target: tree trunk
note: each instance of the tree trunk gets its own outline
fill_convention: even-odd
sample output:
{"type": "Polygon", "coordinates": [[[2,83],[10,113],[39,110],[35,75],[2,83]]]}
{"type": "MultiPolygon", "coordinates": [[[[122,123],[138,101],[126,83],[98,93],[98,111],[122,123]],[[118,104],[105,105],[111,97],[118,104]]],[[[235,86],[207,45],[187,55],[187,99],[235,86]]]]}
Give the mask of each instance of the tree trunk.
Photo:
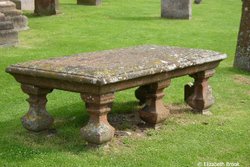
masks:
{"type": "Polygon", "coordinates": [[[238,41],[237,45],[235,58],[234,63],[234,67],[238,68],[243,70],[250,71],[250,0],[244,0],[243,3],[242,10],[242,14],[240,28],[238,36],[238,41]]]}

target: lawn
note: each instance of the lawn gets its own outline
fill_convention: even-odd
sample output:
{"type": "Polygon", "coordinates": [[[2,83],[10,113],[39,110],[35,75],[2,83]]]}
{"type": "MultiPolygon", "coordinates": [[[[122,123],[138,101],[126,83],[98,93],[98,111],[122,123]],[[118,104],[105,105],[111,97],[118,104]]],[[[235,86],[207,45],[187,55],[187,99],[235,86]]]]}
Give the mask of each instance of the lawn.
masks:
{"type": "MultiPolygon", "coordinates": [[[[193,16],[191,20],[169,20],[160,18],[160,1],[150,0],[103,0],[102,6],[82,6],[76,5],[76,1],[70,0],[60,0],[60,14],[48,17],[34,17],[31,12],[25,12],[29,19],[30,30],[19,33],[19,46],[8,48],[0,48],[0,166],[85,166],[167,166],[173,167],[196,166],[200,162],[239,162],[240,166],[250,167],[250,74],[232,68],[241,13],[241,0],[205,0],[199,5],[193,5],[193,16]],[[27,95],[21,92],[20,85],[9,75],[4,71],[8,65],[20,62],[69,55],[76,53],[110,49],[140,45],[153,44],[209,49],[228,54],[228,58],[220,64],[214,77],[210,81],[216,101],[211,110],[212,116],[197,115],[187,111],[173,114],[167,119],[160,129],[156,130],[150,129],[140,132],[125,123],[121,127],[127,131],[131,131],[133,135],[125,137],[115,137],[108,146],[93,149],[87,146],[86,142],[80,137],[80,128],[87,123],[88,117],[84,104],[80,98],[79,94],[56,90],[48,96],[47,110],[55,119],[53,129],[47,132],[37,133],[28,132],[22,127],[20,119],[28,110],[28,105],[26,101],[27,95]]],[[[125,91],[116,93],[116,99],[110,116],[125,115],[133,113],[138,109],[133,89],[125,91]]],[[[165,90],[166,94],[164,98],[165,104],[185,108],[183,97],[183,85],[193,80],[187,76],[172,80],[171,86],[165,90]]]]}

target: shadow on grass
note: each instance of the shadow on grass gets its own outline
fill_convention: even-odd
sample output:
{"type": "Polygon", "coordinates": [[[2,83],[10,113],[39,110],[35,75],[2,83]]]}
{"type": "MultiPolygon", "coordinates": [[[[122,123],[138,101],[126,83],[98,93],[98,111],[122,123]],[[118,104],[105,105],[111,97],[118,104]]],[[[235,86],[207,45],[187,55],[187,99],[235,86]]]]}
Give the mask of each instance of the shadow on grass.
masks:
{"type": "MultiPolygon", "coordinates": [[[[11,159],[14,161],[24,161],[32,158],[38,155],[42,155],[52,154],[58,152],[69,152],[73,154],[78,154],[85,151],[92,149],[87,144],[82,138],[80,134],[80,128],[87,124],[89,118],[88,114],[81,103],[76,103],[66,107],[62,107],[55,109],[49,112],[55,113],[54,120],[55,118],[54,124],[51,129],[45,131],[39,132],[32,132],[28,131],[22,127],[20,123],[20,119],[15,119],[5,122],[0,122],[0,127],[3,127],[2,132],[3,130],[2,136],[0,140],[0,154],[2,154],[1,158],[7,160],[11,159]],[[71,113],[68,111],[72,109],[71,113]]],[[[112,112],[109,117],[115,117],[121,113],[131,113],[137,103],[138,102],[134,102],[120,103],[119,102],[114,104],[115,111],[112,112]]]]}
{"type": "MultiPolygon", "coordinates": [[[[2,135],[0,142],[0,154],[2,154],[1,158],[7,161],[10,159],[15,162],[20,162],[31,159],[37,156],[49,156],[57,153],[58,152],[68,152],[76,155],[89,150],[93,150],[93,148],[88,146],[86,142],[82,138],[80,134],[80,130],[88,121],[89,116],[86,111],[83,107],[82,103],[76,103],[66,107],[61,107],[53,110],[53,113],[56,113],[54,118],[55,120],[53,127],[50,129],[39,133],[27,131],[24,128],[17,124],[17,120],[15,119],[8,122],[1,122],[0,127],[6,127],[5,131],[2,135]],[[73,112],[69,112],[70,108],[73,112]]],[[[115,102],[113,108],[114,110],[109,114],[108,119],[110,123],[115,129],[119,130],[123,130],[136,131],[141,130],[141,126],[142,122],[139,117],[138,110],[142,108],[137,106],[138,102],[136,101],[131,101],[123,103],[115,102]]],[[[168,105],[171,111],[171,114],[179,114],[190,111],[189,110],[186,105],[168,105]]]]}
{"type": "Polygon", "coordinates": [[[221,67],[222,69],[229,72],[233,74],[240,74],[248,76],[250,76],[250,72],[249,72],[239,69],[232,67],[221,67]]]}
{"type": "Polygon", "coordinates": [[[83,5],[77,5],[76,1],[75,3],[60,3],[60,5],[67,6],[85,6],[83,5]]]}
{"type": "Polygon", "coordinates": [[[24,14],[26,17],[31,18],[40,18],[44,16],[40,16],[36,14],[32,11],[25,11],[24,14]]]}
{"type": "Polygon", "coordinates": [[[137,17],[112,17],[114,16],[110,17],[115,20],[119,20],[132,21],[142,21],[157,20],[162,20],[162,18],[160,17],[143,17],[145,16],[137,17]]]}

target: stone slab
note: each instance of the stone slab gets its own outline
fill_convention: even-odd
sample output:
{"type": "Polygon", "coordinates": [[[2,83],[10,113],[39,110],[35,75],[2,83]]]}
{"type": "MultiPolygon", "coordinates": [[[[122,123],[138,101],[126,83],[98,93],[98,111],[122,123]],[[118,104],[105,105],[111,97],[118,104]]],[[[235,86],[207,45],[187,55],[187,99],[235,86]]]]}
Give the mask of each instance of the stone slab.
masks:
{"type": "Polygon", "coordinates": [[[177,19],[191,19],[192,15],[192,4],[191,0],[162,0],[161,3],[161,16],[162,18],[177,19]]]}
{"type": "Polygon", "coordinates": [[[160,46],[151,45],[147,46],[141,46],[122,49],[118,49],[87,53],[78,54],[73,56],[68,56],[37,61],[32,61],[13,65],[7,68],[7,72],[41,77],[58,79],[66,81],[71,81],[73,80],[82,83],[87,83],[99,85],[103,85],[132,79],[155,74],[166,72],[206,63],[218,61],[225,59],[227,55],[216,52],[207,50],[160,46]]]}

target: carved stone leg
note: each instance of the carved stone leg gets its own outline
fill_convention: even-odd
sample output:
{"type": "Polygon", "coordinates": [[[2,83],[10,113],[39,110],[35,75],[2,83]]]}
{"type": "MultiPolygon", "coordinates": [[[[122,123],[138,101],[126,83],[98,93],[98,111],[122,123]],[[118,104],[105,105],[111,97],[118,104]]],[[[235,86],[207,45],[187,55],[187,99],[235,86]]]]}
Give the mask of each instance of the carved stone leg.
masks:
{"type": "Polygon", "coordinates": [[[114,99],[114,95],[115,94],[111,93],[110,94],[98,95],[85,94],[81,94],[81,97],[86,103],[87,112],[90,114],[89,122],[88,123],[85,127],[81,128],[81,133],[86,141],[87,141],[92,144],[102,144],[107,142],[111,140],[114,135],[115,130],[109,123],[107,119],[107,115],[108,113],[111,109],[112,103],[114,99]]]}
{"type": "MultiPolygon", "coordinates": [[[[164,91],[163,93],[164,88],[165,88],[170,85],[170,80],[167,80],[163,81],[151,84],[141,88],[142,89],[146,90],[145,92],[144,90],[145,95],[146,101],[145,107],[140,111],[139,110],[140,118],[143,120],[147,123],[153,125],[163,122],[167,117],[169,114],[169,110],[166,108],[165,107],[163,103],[164,91]]],[[[144,98],[140,98],[144,101],[145,100],[144,98]]]]}
{"type": "Polygon", "coordinates": [[[53,123],[53,119],[47,112],[45,107],[47,102],[46,95],[51,92],[52,92],[52,89],[46,89],[37,87],[30,85],[21,85],[21,87],[24,93],[27,93],[29,96],[30,97],[26,100],[28,101],[30,106],[29,109],[28,113],[21,118],[23,126],[28,130],[35,131],[37,132],[40,131],[48,129],[52,124],[53,123]]]}
{"type": "Polygon", "coordinates": [[[215,70],[209,70],[200,72],[190,75],[190,76],[194,78],[194,84],[192,85],[185,85],[185,93],[184,98],[187,104],[192,107],[194,112],[204,114],[209,114],[209,111],[207,110],[214,102],[214,98],[212,95],[212,89],[208,84],[208,80],[215,72],[215,70]]]}

